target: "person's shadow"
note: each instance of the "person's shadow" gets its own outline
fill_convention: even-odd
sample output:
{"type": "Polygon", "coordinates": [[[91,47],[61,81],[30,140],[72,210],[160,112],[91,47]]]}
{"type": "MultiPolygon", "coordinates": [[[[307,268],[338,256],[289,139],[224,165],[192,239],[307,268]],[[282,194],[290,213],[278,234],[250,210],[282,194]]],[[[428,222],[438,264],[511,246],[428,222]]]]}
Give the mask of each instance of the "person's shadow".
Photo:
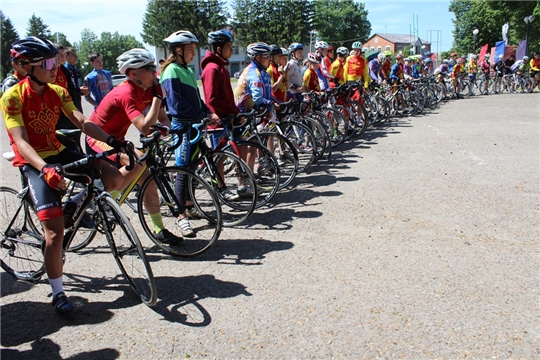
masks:
{"type": "Polygon", "coordinates": [[[4,348],[0,349],[0,357],[4,360],[22,360],[31,359],[64,360],[102,359],[114,359],[118,358],[120,354],[117,350],[108,348],[98,350],[79,353],[68,358],[62,358],[60,354],[60,346],[51,340],[49,339],[37,339],[31,345],[32,349],[30,350],[21,351],[14,349],[4,348]]]}

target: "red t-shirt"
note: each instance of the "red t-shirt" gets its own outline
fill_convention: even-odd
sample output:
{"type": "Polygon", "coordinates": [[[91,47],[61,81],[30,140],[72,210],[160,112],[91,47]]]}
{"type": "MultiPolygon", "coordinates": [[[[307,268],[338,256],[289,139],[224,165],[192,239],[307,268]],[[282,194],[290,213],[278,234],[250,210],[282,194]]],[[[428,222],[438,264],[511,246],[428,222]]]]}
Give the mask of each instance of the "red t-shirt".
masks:
{"type": "MultiPolygon", "coordinates": [[[[283,102],[285,102],[287,97],[287,91],[286,87],[285,82],[282,82],[278,88],[278,89],[272,92],[273,96],[279,100],[283,102]]],[[[269,68],[268,66],[267,71],[270,76],[272,87],[274,84],[279,78],[281,76],[279,72],[278,73],[278,68],[272,63],[270,63],[269,68]]]]}
{"type": "MultiPolygon", "coordinates": [[[[42,96],[34,92],[30,86],[30,79],[26,78],[11,88],[2,95],[0,102],[2,111],[7,130],[17,127],[25,127],[28,137],[28,142],[35,150],[42,159],[57,154],[65,148],[57,139],[55,133],[56,125],[62,110],[67,116],[77,109],[73,103],[71,98],[66,89],[54,84],[48,84],[42,96]]],[[[9,139],[16,157],[13,162],[13,166],[21,166],[29,163],[20,153],[11,135],[8,130],[9,139]]]]}
{"type": "MultiPolygon", "coordinates": [[[[126,134],[132,120],[140,115],[145,115],[150,108],[153,98],[152,87],[145,90],[128,80],[115,87],[112,91],[108,93],[91,115],[89,120],[95,123],[106,133],[114,135],[118,139],[122,139],[126,134]]],[[[158,92],[161,96],[161,88],[158,86],[158,92]]]]}

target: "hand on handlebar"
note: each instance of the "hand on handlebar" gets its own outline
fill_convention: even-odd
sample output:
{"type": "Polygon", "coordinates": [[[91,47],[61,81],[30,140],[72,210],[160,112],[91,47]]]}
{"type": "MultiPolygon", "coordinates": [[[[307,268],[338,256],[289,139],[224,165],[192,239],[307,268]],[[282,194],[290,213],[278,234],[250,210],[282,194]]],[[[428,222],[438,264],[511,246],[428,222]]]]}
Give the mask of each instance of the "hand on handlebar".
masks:
{"type": "Polygon", "coordinates": [[[66,182],[63,176],[63,172],[60,164],[45,164],[42,169],[39,176],[42,177],[49,187],[56,190],[62,190],[66,189],[66,182]]]}
{"type": "Polygon", "coordinates": [[[110,135],[106,140],[106,144],[110,146],[114,149],[118,151],[125,152],[127,147],[128,141],[126,140],[118,140],[114,135],[110,135]]]}

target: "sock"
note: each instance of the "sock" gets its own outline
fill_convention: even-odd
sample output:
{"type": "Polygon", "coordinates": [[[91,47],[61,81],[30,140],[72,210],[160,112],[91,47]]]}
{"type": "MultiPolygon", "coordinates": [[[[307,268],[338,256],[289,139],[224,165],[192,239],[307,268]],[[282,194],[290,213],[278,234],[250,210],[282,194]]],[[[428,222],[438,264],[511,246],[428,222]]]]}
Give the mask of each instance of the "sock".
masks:
{"type": "Polygon", "coordinates": [[[149,215],[153,227],[153,231],[157,234],[163,230],[164,230],[165,226],[164,226],[161,214],[161,212],[156,212],[158,213],[150,214],[149,215]]]}
{"type": "Polygon", "coordinates": [[[112,198],[116,201],[116,200],[121,192],[117,190],[114,190],[110,192],[112,198]]]}
{"type": "Polygon", "coordinates": [[[49,279],[49,282],[52,288],[52,293],[53,297],[62,292],[63,292],[63,282],[62,275],[61,277],[54,279],[49,279]]]}

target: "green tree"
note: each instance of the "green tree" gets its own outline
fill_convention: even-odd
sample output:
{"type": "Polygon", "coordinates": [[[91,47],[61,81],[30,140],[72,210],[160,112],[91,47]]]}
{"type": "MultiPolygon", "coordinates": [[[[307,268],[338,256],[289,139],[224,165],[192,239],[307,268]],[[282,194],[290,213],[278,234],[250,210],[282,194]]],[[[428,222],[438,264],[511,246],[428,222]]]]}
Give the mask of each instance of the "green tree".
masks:
{"type": "Polygon", "coordinates": [[[371,24],[367,18],[368,14],[364,4],[356,2],[352,0],[315,0],[314,4],[315,8],[315,13],[313,25],[317,32],[319,38],[331,43],[335,47],[344,46],[350,48],[353,42],[357,41],[364,42],[368,39],[371,32],[371,24]]]}
{"type": "Polygon", "coordinates": [[[12,71],[10,52],[12,42],[19,40],[19,36],[10,19],[0,10],[1,31],[0,60],[0,76],[2,80],[3,79],[12,71]]]}
{"type": "Polygon", "coordinates": [[[309,0],[283,1],[278,0],[235,0],[233,4],[236,32],[238,37],[237,42],[241,45],[246,46],[247,44],[259,41],[285,46],[293,42],[309,43],[309,33],[312,28],[314,13],[313,1],[309,0]]]}
{"type": "Polygon", "coordinates": [[[93,70],[92,66],[89,64],[88,55],[93,52],[97,52],[101,54],[103,59],[104,68],[114,74],[118,73],[116,58],[124,52],[133,48],[143,48],[144,46],[141,42],[137,41],[135,37],[131,35],[121,35],[117,32],[112,34],[104,31],[99,39],[90,29],[84,29],[81,35],[81,42],[73,44],[78,54],[78,66],[81,70],[81,74],[84,76],[93,70]]]}
{"type": "Polygon", "coordinates": [[[455,13],[454,28],[453,32],[454,38],[453,51],[464,54],[473,51],[474,43],[473,29],[479,30],[476,40],[476,53],[486,43],[492,48],[497,42],[502,40],[502,26],[508,22],[510,26],[508,35],[510,45],[518,45],[520,41],[526,38],[526,24],[523,17],[534,14],[536,21],[531,22],[529,36],[529,46],[530,52],[540,48],[540,1],[500,1],[478,0],[452,0],[448,11],[455,13]]]}
{"type": "Polygon", "coordinates": [[[33,13],[29,20],[27,29],[26,36],[38,36],[46,38],[50,38],[51,36],[51,32],[48,25],[45,24],[41,18],[42,17],[38,17],[34,14],[33,13]]]}
{"type": "Polygon", "coordinates": [[[72,45],[67,39],[66,35],[64,33],[60,33],[54,32],[56,33],[52,33],[51,36],[48,37],[49,40],[55,43],[57,42],[65,47],[72,47],[72,45]],[[58,33],[58,37],[57,36],[58,33]]]}

